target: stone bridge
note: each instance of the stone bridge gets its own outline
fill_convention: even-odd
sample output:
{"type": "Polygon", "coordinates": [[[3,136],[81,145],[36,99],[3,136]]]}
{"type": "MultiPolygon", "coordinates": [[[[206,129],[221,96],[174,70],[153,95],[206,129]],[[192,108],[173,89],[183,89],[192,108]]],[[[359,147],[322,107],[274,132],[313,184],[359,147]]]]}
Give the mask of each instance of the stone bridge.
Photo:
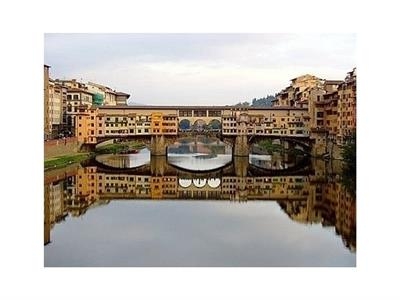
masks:
{"type": "Polygon", "coordinates": [[[215,136],[232,146],[234,156],[249,156],[250,145],[261,139],[272,138],[295,142],[307,147],[310,145],[309,132],[309,118],[307,109],[302,108],[284,107],[259,108],[223,106],[200,107],[144,106],[107,106],[93,107],[81,106],[76,117],[76,135],[80,143],[86,147],[93,147],[103,141],[113,139],[135,139],[148,145],[152,155],[166,155],[167,147],[183,137],[197,135],[215,136]]]}

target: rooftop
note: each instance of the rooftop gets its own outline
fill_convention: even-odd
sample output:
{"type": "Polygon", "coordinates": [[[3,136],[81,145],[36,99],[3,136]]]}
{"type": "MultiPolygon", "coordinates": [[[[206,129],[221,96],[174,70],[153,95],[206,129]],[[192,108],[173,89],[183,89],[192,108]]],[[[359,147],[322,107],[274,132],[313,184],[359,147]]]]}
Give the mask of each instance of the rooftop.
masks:
{"type": "Polygon", "coordinates": [[[75,88],[68,88],[67,92],[73,92],[77,93],[75,92],[90,94],[90,95],[94,95],[94,93],[88,91],[83,89],[75,88]]]}
{"type": "Polygon", "coordinates": [[[337,85],[342,83],[344,81],[342,80],[325,80],[325,84],[330,85],[337,85]]]}
{"type": "Polygon", "coordinates": [[[116,92],[116,95],[119,96],[126,96],[130,97],[130,94],[129,94],[122,92],[116,92]]]}

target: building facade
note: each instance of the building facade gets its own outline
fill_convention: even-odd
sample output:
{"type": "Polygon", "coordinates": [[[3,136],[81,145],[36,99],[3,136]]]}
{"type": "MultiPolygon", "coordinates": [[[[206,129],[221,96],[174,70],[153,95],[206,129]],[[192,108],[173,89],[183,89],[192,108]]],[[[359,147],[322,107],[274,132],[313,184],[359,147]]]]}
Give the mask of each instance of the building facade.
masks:
{"type": "Polygon", "coordinates": [[[307,108],[309,117],[308,130],[311,139],[315,141],[315,154],[331,153],[334,145],[341,146],[346,143],[346,141],[356,130],[356,67],[346,76],[345,80],[323,80],[314,76],[309,75],[305,75],[292,79],[291,85],[280,92],[274,102],[274,106],[278,107],[285,106],[307,108]]]}
{"type": "Polygon", "coordinates": [[[50,66],[46,65],[44,65],[44,124],[43,122],[44,128],[44,138],[46,139],[50,138],[51,134],[51,124],[49,108],[50,107],[49,100],[49,78],[50,80],[49,74],[49,70],[50,66]]]}
{"type": "Polygon", "coordinates": [[[343,83],[339,85],[338,90],[338,106],[337,110],[338,114],[338,118],[337,122],[338,126],[337,139],[340,144],[344,144],[351,135],[355,133],[356,129],[356,67],[350,72],[349,72],[343,83]]]}
{"type": "Polygon", "coordinates": [[[274,136],[309,137],[309,116],[306,108],[289,108],[285,107],[267,108],[260,108],[214,107],[192,108],[188,107],[152,106],[97,106],[81,105],[77,111],[77,129],[76,134],[80,143],[97,144],[99,139],[134,136],[147,136],[151,135],[174,136],[186,131],[186,125],[190,130],[201,131],[209,131],[220,130],[223,135],[234,137],[238,135],[249,136],[274,136]]]}

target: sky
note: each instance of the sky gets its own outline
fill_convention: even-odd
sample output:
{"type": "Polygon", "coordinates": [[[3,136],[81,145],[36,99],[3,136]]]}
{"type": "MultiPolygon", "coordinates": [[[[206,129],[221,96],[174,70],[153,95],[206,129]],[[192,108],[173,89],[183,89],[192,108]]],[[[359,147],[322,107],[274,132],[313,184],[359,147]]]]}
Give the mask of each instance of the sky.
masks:
{"type": "Polygon", "coordinates": [[[233,34],[169,34],[165,33],[123,34],[101,34],[93,33],[85,34],[51,33],[44,36],[44,63],[51,66],[50,77],[54,79],[73,79],[96,82],[131,95],[129,103],[156,105],[227,105],[275,94],[290,84],[290,79],[305,74],[311,74],[324,79],[343,79],[350,70],[356,66],[356,34],[345,33],[341,34],[233,34]]]}

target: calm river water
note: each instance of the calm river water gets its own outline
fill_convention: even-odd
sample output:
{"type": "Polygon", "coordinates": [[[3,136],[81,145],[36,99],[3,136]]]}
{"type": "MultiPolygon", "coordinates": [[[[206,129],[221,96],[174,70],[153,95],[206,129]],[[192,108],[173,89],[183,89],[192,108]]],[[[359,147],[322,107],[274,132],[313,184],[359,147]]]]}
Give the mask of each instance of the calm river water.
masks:
{"type": "Polygon", "coordinates": [[[45,173],[44,262],[45,267],[58,266],[74,267],[91,266],[200,266],[210,267],[217,266],[356,266],[356,199],[340,184],[340,164],[336,161],[311,160],[297,169],[293,162],[299,160],[277,154],[234,159],[224,151],[200,152],[198,148],[188,152],[171,151],[169,157],[151,157],[146,149],[137,154],[121,155],[103,155],[92,161],[45,173]]]}

